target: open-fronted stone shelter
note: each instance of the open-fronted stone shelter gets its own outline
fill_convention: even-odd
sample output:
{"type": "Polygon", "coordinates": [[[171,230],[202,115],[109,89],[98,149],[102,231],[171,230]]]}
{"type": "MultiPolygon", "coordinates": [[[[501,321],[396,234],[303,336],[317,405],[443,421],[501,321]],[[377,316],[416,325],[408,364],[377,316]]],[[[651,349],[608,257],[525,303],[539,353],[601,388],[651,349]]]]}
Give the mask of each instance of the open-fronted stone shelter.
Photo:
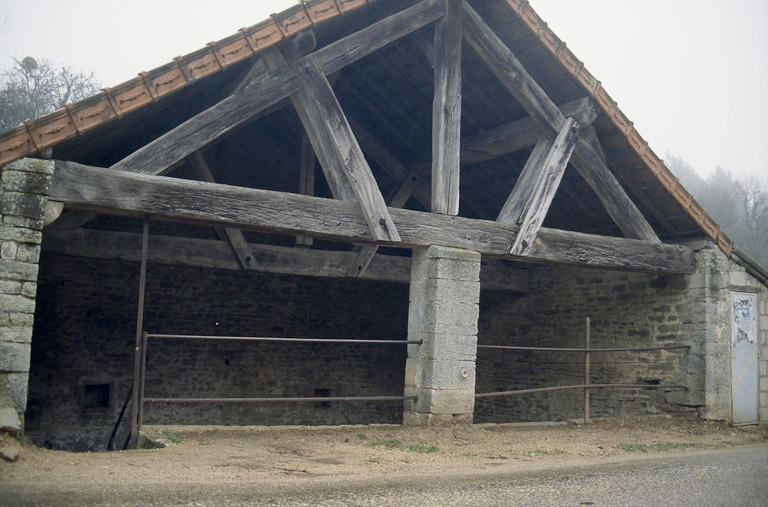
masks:
{"type": "Polygon", "coordinates": [[[584,416],[605,417],[661,413],[751,423],[768,421],[768,273],[737,249],[656,156],[600,84],[524,0],[310,0],[97,95],[0,135],[1,192],[0,259],[0,387],[14,406],[1,408],[5,425],[24,430],[37,444],[70,449],[105,449],[111,435],[119,447],[141,423],[228,424],[458,423],[559,420],[584,416]],[[605,387],[544,390],[590,383],[605,387]]]}

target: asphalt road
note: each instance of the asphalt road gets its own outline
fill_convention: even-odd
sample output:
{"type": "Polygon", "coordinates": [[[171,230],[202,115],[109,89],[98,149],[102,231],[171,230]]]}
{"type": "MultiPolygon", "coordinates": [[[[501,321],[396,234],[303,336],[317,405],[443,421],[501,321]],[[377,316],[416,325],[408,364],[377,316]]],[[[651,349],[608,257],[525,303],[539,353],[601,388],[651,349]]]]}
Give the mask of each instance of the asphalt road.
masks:
{"type": "Polygon", "coordinates": [[[768,505],[768,446],[678,454],[647,455],[580,466],[556,466],[545,469],[487,475],[436,476],[432,475],[380,479],[375,481],[342,480],[326,482],[313,481],[292,483],[244,484],[126,484],[101,487],[97,484],[85,484],[60,491],[38,485],[35,496],[19,490],[0,492],[0,505],[178,505],[211,506],[215,505],[368,506],[390,505],[447,506],[487,506],[491,505],[538,506],[721,506],[736,507],[768,505]]]}

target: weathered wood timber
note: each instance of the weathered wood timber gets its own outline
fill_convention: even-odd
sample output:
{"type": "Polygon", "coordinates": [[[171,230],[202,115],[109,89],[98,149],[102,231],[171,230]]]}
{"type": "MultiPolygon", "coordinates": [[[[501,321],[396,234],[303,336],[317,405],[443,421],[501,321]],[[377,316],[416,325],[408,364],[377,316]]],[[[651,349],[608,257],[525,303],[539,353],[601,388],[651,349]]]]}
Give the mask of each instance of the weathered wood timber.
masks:
{"type": "MultiPolygon", "coordinates": [[[[346,276],[346,270],[357,254],[353,252],[343,252],[284,247],[250,243],[249,248],[255,255],[251,270],[271,273],[338,278],[346,276]]],[[[52,231],[46,238],[43,248],[45,252],[91,258],[131,261],[140,261],[141,249],[141,234],[82,229],[75,231],[52,231]]],[[[221,241],[149,235],[148,260],[153,263],[231,270],[241,270],[238,262],[233,258],[226,243],[221,241]]],[[[481,268],[481,288],[489,290],[511,290],[521,292],[528,292],[528,270],[506,267],[500,263],[492,263],[481,268]]],[[[387,255],[376,255],[361,278],[365,279],[401,283],[410,283],[411,260],[407,257],[387,255]]]]}
{"type": "MultiPolygon", "coordinates": [[[[355,192],[342,166],[343,162],[336,154],[333,138],[328,130],[322,126],[320,118],[307,109],[313,107],[312,98],[303,86],[297,91],[291,95],[291,101],[302,123],[306,134],[310,141],[315,154],[319,160],[327,183],[334,198],[344,200],[352,201],[356,200],[355,192]]],[[[290,68],[295,73],[295,68],[289,66],[277,47],[271,47],[264,52],[263,58],[272,71],[277,71],[285,67],[290,68]]]]}
{"type": "Polygon", "coordinates": [[[546,137],[542,137],[536,144],[513,188],[497,218],[497,222],[513,225],[519,225],[524,212],[526,208],[527,196],[531,194],[537,178],[537,170],[542,167],[553,144],[553,141],[546,137]]]}
{"type": "MultiPolygon", "coordinates": [[[[378,247],[374,245],[368,245],[361,247],[356,247],[358,254],[355,260],[350,267],[346,276],[362,276],[366,271],[371,261],[377,253],[378,247]]],[[[399,208],[403,207],[408,199],[418,177],[414,172],[411,172],[392,199],[388,202],[388,206],[399,208]]]]}
{"type": "MultiPolygon", "coordinates": [[[[216,232],[220,239],[226,240],[230,245],[242,268],[248,269],[253,261],[253,255],[250,251],[247,243],[241,231],[233,228],[223,228],[217,227],[216,232]]],[[[199,151],[192,154],[188,159],[189,163],[199,180],[215,184],[215,180],[206,161],[202,154],[199,151]]]]}
{"type": "MultiPolygon", "coordinates": [[[[440,245],[474,250],[484,255],[513,258],[507,255],[509,240],[518,232],[518,227],[495,222],[391,208],[389,212],[400,234],[401,243],[394,243],[374,240],[358,204],[344,201],[124,172],[86,166],[69,162],[57,162],[50,194],[51,199],[64,202],[66,207],[133,216],[154,215],[180,221],[261,231],[296,234],[346,242],[384,244],[401,247],[440,245]]],[[[693,252],[688,248],[644,241],[600,236],[542,228],[524,259],[533,262],[555,262],[607,268],[657,272],[692,273],[694,269],[693,252]]]]}
{"type": "MultiPolygon", "coordinates": [[[[352,119],[350,119],[350,123],[357,138],[365,152],[389,177],[396,181],[405,181],[414,170],[409,170],[377,140],[375,136],[360,124],[352,119]]],[[[429,185],[420,178],[414,182],[412,193],[413,197],[426,209],[430,209],[430,202],[431,198],[429,185]]],[[[417,174],[421,174],[419,170],[415,170],[417,174]]]]}
{"type": "MultiPolygon", "coordinates": [[[[497,158],[501,156],[534,146],[545,133],[536,121],[529,117],[524,119],[506,124],[472,136],[462,139],[461,160],[463,164],[480,162],[497,158]]],[[[588,96],[581,99],[563,104],[559,108],[564,117],[571,117],[583,128],[590,125],[599,116],[599,109],[595,102],[588,96]]]]}
{"type": "Polygon", "coordinates": [[[307,113],[311,131],[307,132],[311,139],[315,139],[312,144],[330,141],[330,145],[321,150],[318,156],[334,156],[352,187],[356,198],[369,225],[373,238],[377,240],[399,241],[400,237],[369,166],[366,161],[343,111],[318,63],[313,56],[309,54],[296,68],[302,87],[301,99],[302,105],[307,113]],[[316,136],[321,130],[328,136],[316,136]]]}
{"type": "Polygon", "coordinates": [[[534,170],[536,174],[533,188],[525,191],[526,197],[519,223],[520,229],[509,249],[511,255],[520,256],[524,255],[533,243],[538,233],[561,181],[575,144],[579,126],[572,118],[567,118],[562,130],[554,142],[546,158],[541,165],[534,170]]]}
{"type": "MultiPolygon", "coordinates": [[[[177,162],[248,121],[262,111],[299,90],[300,84],[292,69],[283,68],[258,79],[254,77],[250,83],[217,104],[193,117],[112,166],[116,169],[148,174],[160,174],[177,162]]],[[[445,13],[444,0],[424,0],[414,6],[399,12],[329,45],[313,53],[325,75],[331,74],[398,39],[434,21],[445,13]]]]}
{"type": "MultiPolygon", "coordinates": [[[[506,47],[479,15],[465,2],[464,36],[469,43],[500,81],[551,138],[561,130],[565,117],[538,84],[530,75],[510,49],[506,47]]],[[[573,156],[573,164],[585,180],[596,193],[610,216],[627,237],[659,242],[658,237],[607,167],[586,141],[578,140],[573,156]]]]}
{"type": "Polygon", "coordinates": [[[460,160],[461,92],[462,8],[462,0],[446,0],[447,14],[435,25],[434,48],[434,88],[432,134],[432,212],[451,215],[457,215],[459,211],[460,160]]]}
{"type": "MultiPolygon", "coordinates": [[[[298,192],[302,195],[314,195],[315,168],[316,157],[308,137],[305,132],[302,136],[299,169],[299,181],[298,192]]],[[[313,243],[313,239],[308,237],[296,236],[296,243],[298,246],[311,247],[313,243]]]]}

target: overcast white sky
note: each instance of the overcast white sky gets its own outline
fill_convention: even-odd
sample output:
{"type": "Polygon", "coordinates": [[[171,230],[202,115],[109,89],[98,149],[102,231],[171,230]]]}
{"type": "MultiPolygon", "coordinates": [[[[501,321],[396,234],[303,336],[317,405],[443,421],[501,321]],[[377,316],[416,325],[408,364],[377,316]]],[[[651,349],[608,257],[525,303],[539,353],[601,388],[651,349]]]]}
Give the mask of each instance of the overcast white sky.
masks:
{"type": "MultiPolygon", "coordinates": [[[[704,176],[719,165],[739,176],[750,174],[768,178],[768,19],[768,0],[529,0],[534,8],[609,92],[657,154],[662,157],[668,152],[687,160],[704,176]]],[[[113,86],[199,48],[297,3],[293,0],[0,0],[0,70],[12,66],[12,58],[32,56],[62,63],[87,72],[93,71],[105,86],[113,86]]]]}

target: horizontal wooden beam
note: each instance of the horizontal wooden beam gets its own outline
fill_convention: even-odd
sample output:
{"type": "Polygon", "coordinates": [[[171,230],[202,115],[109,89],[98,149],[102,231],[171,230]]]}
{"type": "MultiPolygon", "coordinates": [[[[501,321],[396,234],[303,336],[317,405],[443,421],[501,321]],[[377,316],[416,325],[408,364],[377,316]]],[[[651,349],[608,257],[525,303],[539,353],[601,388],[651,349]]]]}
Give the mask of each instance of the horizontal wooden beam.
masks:
{"type": "MultiPolygon", "coordinates": [[[[220,239],[225,240],[229,243],[234,254],[243,268],[247,270],[249,266],[253,261],[253,256],[241,231],[233,228],[223,228],[217,227],[216,232],[220,239]]],[[[195,174],[198,180],[212,183],[216,183],[213,175],[203,155],[199,151],[194,153],[187,159],[195,174]]]]}
{"type": "MultiPolygon", "coordinates": [[[[306,276],[339,278],[347,276],[348,266],[359,253],[292,248],[250,243],[248,249],[255,255],[250,271],[306,276]]],[[[81,229],[73,231],[47,231],[43,252],[90,258],[131,261],[140,261],[142,234],[81,229]]],[[[223,241],[163,236],[149,234],[148,261],[152,263],[200,267],[214,269],[237,270],[241,267],[228,250],[228,245],[223,241]]],[[[487,290],[508,290],[528,292],[528,271],[497,264],[484,265],[480,272],[481,288],[487,290]]],[[[375,256],[361,278],[365,279],[398,283],[410,283],[411,258],[380,254],[375,256]]]]}
{"type": "MultiPolygon", "coordinates": [[[[401,236],[401,244],[374,240],[357,203],[278,192],[131,173],[87,166],[70,162],[57,162],[49,198],[65,203],[65,207],[132,216],[156,215],[172,220],[252,230],[309,236],[344,242],[379,244],[402,247],[438,245],[474,250],[484,255],[510,258],[507,249],[510,239],[515,237],[519,227],[496,222],[392,208],[388,210],[401,236]]],[[[549,262],[638,271],[692,273],[694,269],[693,252],[688,248],[644,241],[600,236],[542,228],[525,256],[516,259],[534,262],[549,262]]]]}

